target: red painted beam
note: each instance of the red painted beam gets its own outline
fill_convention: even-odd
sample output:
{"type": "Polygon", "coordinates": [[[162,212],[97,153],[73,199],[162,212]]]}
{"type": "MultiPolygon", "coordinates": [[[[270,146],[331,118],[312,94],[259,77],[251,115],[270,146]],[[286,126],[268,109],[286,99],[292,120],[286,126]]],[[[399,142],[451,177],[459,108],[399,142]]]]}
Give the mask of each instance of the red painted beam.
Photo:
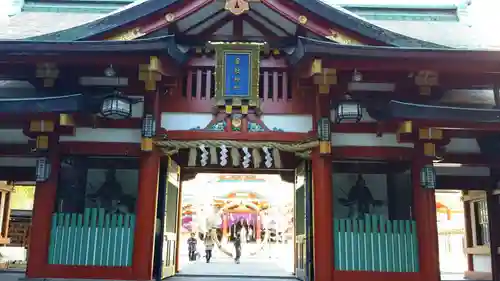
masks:
{"type": "MultiPolygon", "coordinates": [[[[139,28],[137,33],[146,35],[150,33],[166,27],[177,22],[182,19],[200,10],[204,7],[214,2],[216,0],[192,0],[190,1],[182,1],[182,5],[174,5],[171,7],[169,7],[158,16],[150,15],[140,19],[136,22],[127,26],[126,30],[131,30],[135,28],[139,28]],[[154,20],[150,20],[151,17],[157,18],[154,20]]],[[[113,33],[108,33],[104,36],[100,35],[98,38],[111,38],[116,35],[120,33],[115,30],[114,29],[113,33]]],[[[122,33],[124,28],[121,28],[122,33]]]]}
{"type": "MultiPolygon", "coordinates": [[[[261,58],[260,65],[260,69],[288,69],[289,66],[285,58],[271,56],[266,58],[261,58]]],[[[201,57],[193,57],[187,62],[187,66],[193,68],[211,68],[215,67],[215,58],[212,56],[203,56],[201,57]]]]}
{"type": "MultiPolygon", "coordinates": [[[[322,64],[324,68],[333,68],[339,70],[351,70],[356,69],[359,71],[420,71],[423,69],[431,69],[435,71],[445,71],[459,73],[471,73],[480,74],[492,72],[500,72],[500,66],[496,61],[476,63],[464,62],[461,61],[445,62],[438,60],[433,60],[411,59],[407,58],[403,59],[392,59],[388,58],[374,59],[364,59],[361,57],[355,60],[348,60],[340,58],[336,59],[327,58],[323,59],[322,64]]],[[[310,67],[306,67],[308,65],[305,61],[301,69],[304,74],[310,74],[310,67]]]]}
{"type": "Polygon", "coordinates": [[[233,132],[221,132],[199,131],[179,131],[175,130],[171,131],[162,130],[159,134],[165,134],[169,140],[189,141],[190,140],[224,140],[247,141],[265,141],[292,142],[304,141],[314,136],[312,133],[298,133],[276,132],[255,132],[251,133],[233,132]]]}
{"type": "MultiPolygon", "coordinates": [[[[298,5],[294,5],[291,1],[281,0],[261,0],[261,3],[265,5],[277,13],[294,23],[318,35],[326,37],[328,36],[332,36],[334,31],[332,29],[338,32],[339,28],[333,26],[317,16],[307,10],[305,10],[298,5]],[[305,23],[300,21],[304,16],[306,19],[305,23]]],[[[346,33],[345,34],[354,39],[358,41],[371,45],[373,45],[369,43],[377,43],[372,40],[368,40],[359,36],[358,34],[355,34],[349,31],[342,30],[346,33]]],[[[379,43],[374,45],[379,45],[379,43]]]]}
{"type": "Polygon", "coordinates": [[[61,142],[59,144],[61,153],[69,155],[90,155],[94,156],[98,155],[117,156],[139,156],[141,152],[140,144],[136,143],[129,143],[107,142],[61,142]]]}

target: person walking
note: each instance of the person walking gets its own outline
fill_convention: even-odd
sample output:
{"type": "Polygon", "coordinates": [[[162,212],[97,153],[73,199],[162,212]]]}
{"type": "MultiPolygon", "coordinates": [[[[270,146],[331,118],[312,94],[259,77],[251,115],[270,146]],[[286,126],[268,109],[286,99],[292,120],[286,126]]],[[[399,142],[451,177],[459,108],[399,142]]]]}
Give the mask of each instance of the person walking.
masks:
{"type": "Polygon", "coordinates": [[[235,259],[234,259],[236,264],[239,264],[240,262],[241,253],[242,249],[241,240],[242,240],[241,236],[241,232],[237,232],[235,236],[235,238],[233,242],[234,243],[235,251],[235,259]]]}
{"type": "Polygon", "coordinates": [[[205,253],[206,263],[209,263],[211,259],[212,255],[212,251],[214,247],[214,243],[215,244],[213,239],[209,232],[207,232],[205,236],[204,242],[205,248],[205,253]]]}
{"type": "Polygon", "coordinates": [[[187,240],[188,245],[188,249],[189,261],[195,261],[196,259],[196,255],[197,239],[195,238],[196,234],[195,233],[191,233],[191,237],[187,240]]]}

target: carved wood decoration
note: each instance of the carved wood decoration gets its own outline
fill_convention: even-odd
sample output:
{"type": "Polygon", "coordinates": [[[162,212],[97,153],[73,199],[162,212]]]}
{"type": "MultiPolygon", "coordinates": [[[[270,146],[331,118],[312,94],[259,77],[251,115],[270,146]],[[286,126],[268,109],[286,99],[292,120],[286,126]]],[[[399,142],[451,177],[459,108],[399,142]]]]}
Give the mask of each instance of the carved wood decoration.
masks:
{"type": "Polygon", "coordinates": [[[243,114],[248,113],[248,108],[257,108],[259,99],[259,81],[260,59],[260,49],[262,44],[256,43],[217,43],[215,46],[216,65],[215,66],[215,93],[217,106],[225,106],[225,112],[230,115],[235,107],[240,109],[243,114]]]}
{"type": "Polygon", "coordinates": [[[250,9],[249,5],[248,0],[226,0],[225,9],[231,12],[232,14],[237,15],[237,16],[242,14],[250,9]]]}

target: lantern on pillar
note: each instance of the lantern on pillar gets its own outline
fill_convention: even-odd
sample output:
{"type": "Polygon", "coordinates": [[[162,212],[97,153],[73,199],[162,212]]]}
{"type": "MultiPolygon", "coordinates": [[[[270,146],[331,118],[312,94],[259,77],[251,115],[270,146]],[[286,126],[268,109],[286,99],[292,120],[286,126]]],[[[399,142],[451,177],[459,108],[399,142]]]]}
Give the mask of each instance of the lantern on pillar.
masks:
{"type": "Polygon", "coordinates": [[[144,151],[152,151],[153,149],[153,142],[152,138],[155,136],[156,132],[156,123],[153,115],[151,114],[147,114],[143,117],[142,124],[142,128],[141,133],[142,131],[141,150],[144,151]]]}
{"type": "Polygon", "coordinates": [[[362,110],[361,106],[359,102],[355,101],[348,95],[346,95],[345,100],[339,102],[336,106],[336,108],[331,110],[331,119],[337,123],[346,122],[359,122],[362,118],[362,110]]]}
{"type": "Polygon", "coordinates": [[[104,117],[108,119],[118,120],[123,119],[127,119],[131,117],[132,111],[132,105],[133,101],[125,96],[123,96],[120,92],[116,91],[111,95],[105,97],[101,105],[100,113],[104,117]]]}
{"type": "Polygon", "coordinates": [[[319,144],[320,154],[330,154],[331,152],[331,142],[330,144],[331,136],[331,122],[329,118],[323,117],[318,120],[317,129],[319,144]]]}
{"type": "Polygon", "coordinates": [[[51,170],[51,165],[49,159],[45,157],[41,157],[36,160],[36,182],[44,182],[48,180],[50,176],[51,170]]]}
{"type": "Polygon", "coordinates": [[[421,185],[423,188],[434,189],[436,188],[436,172],[433,166],[431,165],[427,165],[423,167],[422,167],[420,175],[420,181],[421,185]]]}

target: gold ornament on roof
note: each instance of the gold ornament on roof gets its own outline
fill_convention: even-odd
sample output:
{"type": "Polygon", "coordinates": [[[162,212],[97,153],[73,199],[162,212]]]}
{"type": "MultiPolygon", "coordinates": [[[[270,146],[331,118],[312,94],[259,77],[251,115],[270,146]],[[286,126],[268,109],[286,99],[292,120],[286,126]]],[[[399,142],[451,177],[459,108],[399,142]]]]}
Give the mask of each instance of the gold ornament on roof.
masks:
{"type": "Polygon", "coordinates": [[[233,14],[236,15],[240,15],[242,14],[250,9],[249,5],[248,0],[226,0],[225,9],[229,11],[233,14]]]}
{"type": "Polygon", "coordinates": [[[342,33],[332,29],[330,29],[330,35],[325,37],[328,39],[335,42],[346,45],[363,45],[362,43],[342,33]]]}
{"type": "Polygon", "coordinates": [[[300,24],[305,25],[307,23],[308,19],[306,16],[302,15],[300,15],[298,19],[300,24]]]}

